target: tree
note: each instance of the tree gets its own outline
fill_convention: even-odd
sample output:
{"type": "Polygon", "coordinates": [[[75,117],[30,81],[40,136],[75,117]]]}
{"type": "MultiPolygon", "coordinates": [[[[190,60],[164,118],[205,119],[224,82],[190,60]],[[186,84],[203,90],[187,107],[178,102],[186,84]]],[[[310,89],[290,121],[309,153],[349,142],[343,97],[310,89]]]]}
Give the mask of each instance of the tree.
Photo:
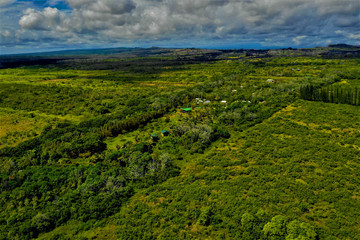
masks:
{"type": "Polygon", "coordinates": [[[167,168],[171,165],[172,159],[171,155],[167,153],[163,153],[159,156],[159,160],[161,165],[161,170],[165,170],[167,168]]]}
{"type": "Polygon", "coordinates": [[[279,215],[277,215],[271,219],[271,221],[264,225],[263,231],[267,239],[273,240],[277,240],[284,239],[286,235],[286,228],[287,218],[283,216],[279,215]]]}
{"type": "Polygon", "coordinates": [[[286,236],[286,240],[315,240],[317,236],[317,234],[315,231],[315,230],[310,224],[298,221],[299,220],[294,220],[287,225],[287,231],[288,235],[286,236]]]}
{"type": "Polygon", "coordinates": [[[209,225],[211,221],[211,217],[213,214],[212,209],[211,211],[211,207],[206,207],[201,210],[201,213],[198,219],[198,224],[201,225],[207,226],[209,225]]]}
{"type": "Polygon", "coordinates": [[[248,213],[244,213],[242,216],[241,220],[241,224],[245,231],[251,231],[254,227],[256,223],[256,219],[252,214],[248,213]]]}
{"type": "Polygon", "coordinates": [[[47,231],[50,227],[51,229],[52,222],[48,215],[40,212],[38,214],[34,216],[31,220],[31,224],[38,232],[42,232],[47,231]]]}

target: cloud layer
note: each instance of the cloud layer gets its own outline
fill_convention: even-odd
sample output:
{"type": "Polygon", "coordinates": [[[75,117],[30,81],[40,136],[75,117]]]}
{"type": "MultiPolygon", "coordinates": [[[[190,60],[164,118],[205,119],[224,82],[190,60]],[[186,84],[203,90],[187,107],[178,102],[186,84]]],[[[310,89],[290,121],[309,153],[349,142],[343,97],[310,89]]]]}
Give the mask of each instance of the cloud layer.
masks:
{"type": "MultiPolygon", "coordinates": [[[[45,39],[54,43],[84,43],[88,44],[103,43],[137,44],[146,43],[179,43],[191,45],[222,44],[238,45],[256,43],[265,46],[298,46],[325,45],[329,43],[342,41],[352,44],[359,44],[360,24],[360,2],[356,0],[224,0],[93,0],[66,0],[67,9],[59,9],[55,6],[62,0],[51,0],[48,5],[41,8],[35,6],[24,10],[17,22],[21,28],[16,33],[24,39],[41,41],[45,39]]],[[[0,0],[0,4],[10,4],[12,0],[0,0]]],[[[3,29],[1,35],[5,34],[3,29]]]]}

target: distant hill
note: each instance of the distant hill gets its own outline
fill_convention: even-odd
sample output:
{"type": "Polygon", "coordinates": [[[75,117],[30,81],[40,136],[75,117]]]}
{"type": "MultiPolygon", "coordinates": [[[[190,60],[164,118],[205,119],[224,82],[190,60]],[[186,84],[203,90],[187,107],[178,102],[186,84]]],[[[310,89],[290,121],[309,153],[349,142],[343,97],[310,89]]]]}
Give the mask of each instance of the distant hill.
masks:
{"type": "Polygon", "coordinates": [[[360,55],[360,46],[355,46],[344,44],[332,44],[327,47],[305,48],[293,49],[295,48],[271,49],[211,49],[189,48],[163,48],[159,47],[143,48],[120,48],[88,49],[69,50],[35,53],[4,55],[0,55],[0,69],[7,68],[13,68],[27,66],[53,66],[61,64],[68,67],[76,65],[82,69],[86,68],[89,69],[111,69],[124,70],[124,67],[136,65],[134,60],[141,60],[138,58],[152,58],[150,66],[154,64],[154,58],[157,58],[158,64],[162,65],[162,58],[167,58],[180,61],[187,64],[202,61],[215,61],[227,59],[236,56],[242,55],[248,58],[266,58],[274,56],[294,57],[295,56],[321,56],[324,58],[358,58],[360,55]],[[107,62],[109,59],[114,62],[111,63],[107,62]]]}
{"type": "Polygon", "coordinates": [[[331,44],[327,46],[330,48],[336,48],[347,49],[351,48],[350,49],[352,48],[355,49],[360,49],[360,46],[357,46],[345,44],[340,43],[342,44],[331,44]]]}
{"type": "MultiPolygon", "coordinates": [[[[0,55],[0,60],[6,58],[32,57],[50,57],[69,56],[67,57],[90,55],[109,55],[118,54],[126,52],[137,51],[149,51],[170,50],[167,48],[155,47],[147,48],[143,48],[137,47],[131,48],[119,47],[119,48],[83,49],[76,49],[68,50],[52,51],[44,52],[28,53],[14,54],[0,55]]],[[[337,44],[331,44],[324,48],[350,49],[356,50],[360,49],[360,46],[350,45],[342,43],[337,44]]],[[[222,49],[221,51],[225,52],[232,51],[230,52],[237,51],[234,49],[222,49]]],[[[284,48],[281,50],[297,50],[291,47],[289,48],[284,48]]],[[[258,49],[242,49],[241,50],[255,51],[258,49]]],[[[184,50],[188,49],[189,50],[193,50],[196,48],[183,48],[184,50]]],[[[261,49],[261,51],[265,51],[270,49],[261,49]]],[[[309,48],[312,49],[317,49],[315,48],[309,48]]]]}
{"type": "Polygon", "coordinates": [[[103,49],[83,49],[65,50],[55,51],[45,52],[29,53],[17,54],[3,55],[3,57],[7,57],[34,56],[40,56],[38,57],[45,56],[69,56],[90,55],[99,55],[97,54],[104,55],[120,53],[131,50],[136,48],[105,48],[103,49]]]}

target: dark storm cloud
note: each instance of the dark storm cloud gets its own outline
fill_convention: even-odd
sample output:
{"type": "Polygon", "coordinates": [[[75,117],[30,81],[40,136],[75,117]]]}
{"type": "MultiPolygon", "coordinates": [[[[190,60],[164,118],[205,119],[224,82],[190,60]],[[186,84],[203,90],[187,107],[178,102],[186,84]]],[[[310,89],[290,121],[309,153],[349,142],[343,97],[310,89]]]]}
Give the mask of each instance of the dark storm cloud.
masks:
{"type": "MultiPolygon", "coordinates": [[[[70,9],[59,9],[55,7],[37,8],[31,8],[24,11],[22,16],[18,21],[24,35],[36,35],[40,39],[44,37],[51,38],[55,41],[82,42],[109,42],[156,42],[162,40],[175,43],[186,41],[194,43],[207,42],[211,45],[212,41],[248,43],[253,42],[268,46],[311,45],[325,45],[329,43],[341,41],[359,45],[360,4],[358,0],[240,0],[236,1],[230,0],[219,1],[213,0],[66,0],[70,9]]],[[[53,7],[63,1],[60,0],[51,0],[53,7]]],[[[0,0],[5,3],[11,0],[0,0]]]]}

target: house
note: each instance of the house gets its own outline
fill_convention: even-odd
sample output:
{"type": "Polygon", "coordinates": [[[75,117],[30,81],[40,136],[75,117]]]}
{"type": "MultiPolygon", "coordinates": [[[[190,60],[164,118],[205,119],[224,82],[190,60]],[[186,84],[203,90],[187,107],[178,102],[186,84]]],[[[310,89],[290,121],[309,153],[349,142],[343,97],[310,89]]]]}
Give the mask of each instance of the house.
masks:
{"type": "Polygon", "coordinates": [[[197,98],[195,99],[197,104],[202,103],[204,101],[199,98],[197,98]]]}
{"type": "Polygon", "coordinates": [[[163,136],[168,136],[170,133],[166,130],[162,130],[161,132],[163,136]]]}
{"type": "Polygon", "coordinates": [[[181,112],[185,113],[190,112],[191,112],[192,109],[190,108],[181,108],[181,112]]]}
{"type": "Polygon", "coordinates": [[[221,103],[225,103],[226,105],[227,101],[226,100],[222,100],[221,103]]]}

